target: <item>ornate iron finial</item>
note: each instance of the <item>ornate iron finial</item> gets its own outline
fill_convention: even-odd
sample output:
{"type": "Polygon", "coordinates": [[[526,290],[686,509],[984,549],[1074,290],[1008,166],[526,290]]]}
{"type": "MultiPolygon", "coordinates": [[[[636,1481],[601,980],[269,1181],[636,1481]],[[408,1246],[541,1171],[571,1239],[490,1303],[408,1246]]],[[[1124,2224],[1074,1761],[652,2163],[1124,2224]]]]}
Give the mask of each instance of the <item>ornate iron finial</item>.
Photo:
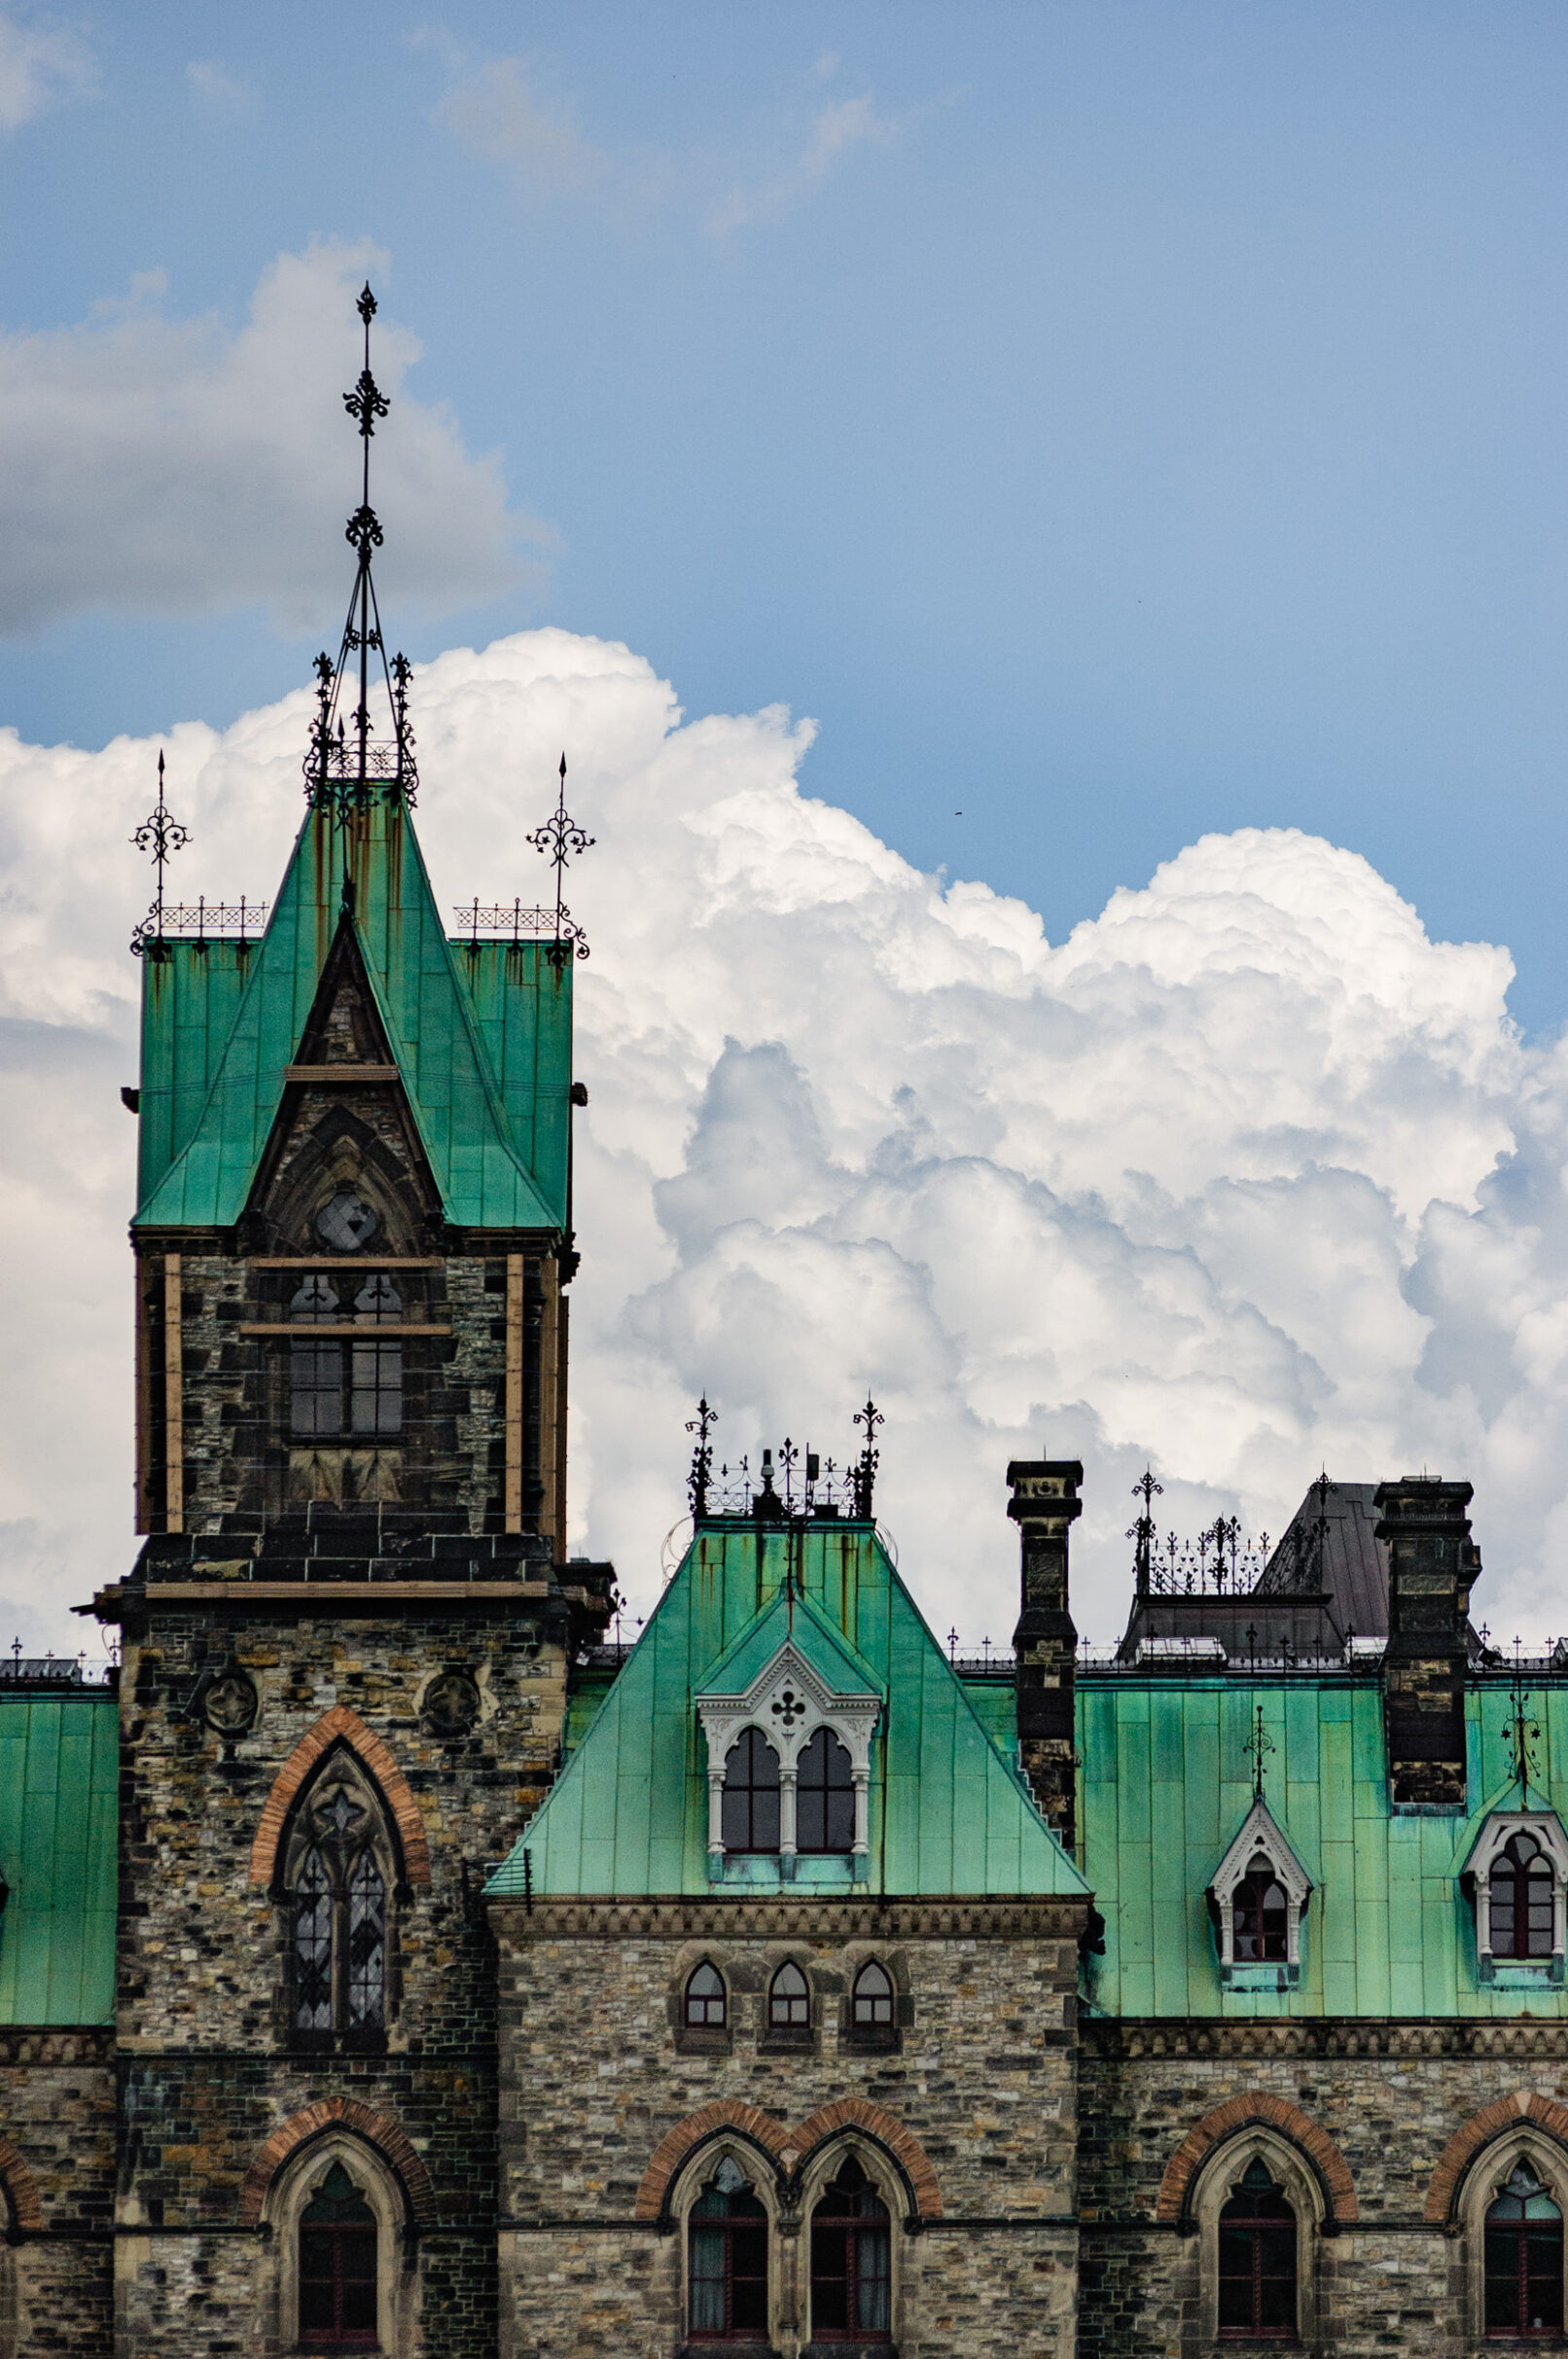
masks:
{"type": "Polygon", "coordinates": [[[885,1422],[882,1412],[878,1412],[869,1393],[864,1409],[854,1413],[853,1423],[864,1430],[864,1447],[851,1471],[853,1513],[857,1519],[872,1520],[874,1483],[880,1455],[874,1440],[876,1432],[885,1422]]]}
{"type": "Polygon", "coordinates": [[[155,862],[157,881],[156,895],[148,914],[134,930],[129,945],[134,955],[160,955],[164,930],[164,873],[167,860],[191,840],[190,832],[170,814],[165,802],[165,763],[161,749],[158,758],[158,801],[153,810],[129,840],[137,850],[150,851],[155,862]]]}
{"type": "Polygon", "coordinates": [[[570,859],[580,856],[596,841],[572,820],[566,810],[564,793],[568,763],[563,751],[559,766],[559,788],[556,809],[547,821],[525,839],[541,854],[552,860],[555,871],[555,933],[548,951],[552,963],[559,967],[574,953],[582,959],[589,955],[587,941],[563,900],[563,873],[570,859]]]}
{"type": "Polygon", "coordinates": [[[699,1398],[697,1417],[686,1423],[686,1431],[698,1436],[687,1483],[694,1521],[702,1521],[708,1514],[708,1497],[712,1469],[712,1450],[709,1437],[718,1417],[703,1396],[699,1398]]]}
{"type": "Polygon", "coordinates": [[[1137,1593],[1146,1595],[1150,1589],[1153,1545],[1157,1526],[1152,1512],[1152,1498],[1163,1495],[1162,1486],[1153,1476],[1151,1468],[1146,1465],[1145,1473],[1132,1487],[1132,1496],[1142,1498],[1142,1510],[1125,1536],[1135,1539],[1135,1583],[1137,1593]]]}
{"type": "Polygon", "coordinates": [[[1520,1639],[1516,1636],[1513,1643],[1515,1660],[1511,1687],[1511,1718],[1504,1734],[1514,1757],[1514,1774],[1519,1782],[1521,1805],[1528,1806],[1528,1786],[1533,1781],[1540,1786],[1540,1772],[1535,1749],[1540,1743],[1542,1732],[1538,1721],[1532,1715],[1523,1679],[1520,1639]]]}
{"type": "Polygon", "coordinates": [[[1276,1752],[1275,1744],[1264,1727],[1264,1708],[1261,1704],[1256,1707],[1253,1727],[1246,1743],[1245,1750],[1253,1765],[1253,1782],[1255,1801],[1264,1799],[1264,1765],[1265,1757],[1276,1752]]]}

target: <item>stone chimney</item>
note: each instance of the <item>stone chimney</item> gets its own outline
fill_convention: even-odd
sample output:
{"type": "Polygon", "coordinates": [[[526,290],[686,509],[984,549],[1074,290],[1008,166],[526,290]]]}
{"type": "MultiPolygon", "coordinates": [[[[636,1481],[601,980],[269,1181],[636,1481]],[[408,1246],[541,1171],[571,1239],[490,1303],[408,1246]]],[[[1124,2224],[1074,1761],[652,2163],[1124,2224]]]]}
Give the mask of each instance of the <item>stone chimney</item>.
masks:
{"type": "Polygon", "coordinates": [[[1467,1791],[1465,1702],[1470,1593],[1481,1566],[1467,1513],[1474,1486],[1422,1477],[1382,1483],[1374,1493],[1375,1536],[1389,1548],[1389,1633],[1384,1663],[1384,1708],[1390,1792],[1394,1805],[1450,1811],[1464,1808],[1467,1791]]]}
{"type": "Polygon", "coordinates": [[[1083,1465],[1075,1461],[1013,1461],[1007,1469],[1011,1495],[1007,1514],[1019,1525],[1021,1549],[1021,1612],[1015,1633],[1017,1730],[1023,1768],[1040,1808],[1070,1852],[1075,1846],[1076,1826],[1075,1669],[1077,1633],[1069,1612],[1069,1527],[1082,1512],[1083,1465]]]}

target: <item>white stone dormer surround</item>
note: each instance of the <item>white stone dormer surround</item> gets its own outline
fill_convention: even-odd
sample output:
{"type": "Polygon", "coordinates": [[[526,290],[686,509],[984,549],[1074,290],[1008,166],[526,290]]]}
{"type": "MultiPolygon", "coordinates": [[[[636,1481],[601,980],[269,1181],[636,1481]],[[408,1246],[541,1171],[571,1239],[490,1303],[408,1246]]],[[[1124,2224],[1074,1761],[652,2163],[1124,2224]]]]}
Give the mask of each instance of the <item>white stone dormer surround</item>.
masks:
{"type": "Polygon", "coordinates": [[[1300,1979],[1301,1919],[1312,1888],[1311,1880],[1261,1796],[1256,1799],[1238,1832],[1218,1865],[1209,1889],[1217,1912],[1222,1981],[1247,1981],[1249,1985],[1264,1977],[1281,1977],[1286,1984],[1295,1984],[1300,1979]],[[1265,1859],[1287,1898],[1287,1941],[1285,1961],[1257,1963],[1236,1960],[1233,1954],[1233,1907],[1236,1890],[1260,1858],[1265,1859]]]}
{"type": "Polygon", "coordinates": [[[1568,1948],[1568,1838],[1555,1811],[1543,1808],[1491,1811],[1485,1819],[1466,1859],[1465,1872],[1473,1878],[1479,1981],[1494,1982],[1501,1963],[1509,1975],[1524,1981],[1564,1982],[1565,1951],[1568,1948]],[[1535,1960],[1494,1961],[1491,1931],[1491,1879],[1498,1861],[1510,1841],[1520,1832],[1531,1835],[1550,1863],[1553,1908],[1551,1957],[1535,1960]]]}
{"type": "Polygon", "coordinates": [[[850,1755],[854,1801],[851,1875],[856,1882],[865,1879],[869,1855],[870,1747],[881,1709],[881,1697],[870,1692],[837,1693],[829,1687],[792,1637],[787,1639],[743,1694],[698,1694],[694,1702],[707,1741],[709,1876],[721,1875],[725,1849],[722,1831],[725,1769],[729,1752],[748,1726],[757,1728],[778,1756],[780,1765],[780,1874],[787,1879],[793,1876],[796,1851],[798,1759],[818,1730],[826,1726],[850,1755]]]}

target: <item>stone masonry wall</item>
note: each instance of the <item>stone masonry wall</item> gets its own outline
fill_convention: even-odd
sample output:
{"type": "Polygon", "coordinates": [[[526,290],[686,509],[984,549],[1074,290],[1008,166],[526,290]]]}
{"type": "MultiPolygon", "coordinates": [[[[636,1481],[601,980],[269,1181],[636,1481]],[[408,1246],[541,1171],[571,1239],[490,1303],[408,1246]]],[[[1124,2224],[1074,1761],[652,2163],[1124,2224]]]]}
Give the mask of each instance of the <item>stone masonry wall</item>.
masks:
{"type": "Polygon", "coordinates": [[[1155,2227],[1162,2175],[1195,2123],[1228,2100],[1260,2090],[1285,2101],[1331,2138],[1348,2169],[1357,2218],[1329,2235],[1310,2237],[1308,2267],[1315,2276],[1317,2319],[1308,2345],[1349,2359],[1409,2348],[1440,2359],[1473,2349],[1471,2270],[1479,2265],[1464,2238],[1424,2218],[1432,2177],[1450,2139],[1484,2107],[1522,2091],[1568,2103],[1568,2025],[1347,2022],[1201,2025],[1191,2042],[1182,2023],[1086,2025],[1080,2063],[1080,2197],[1083,2230],[1080,2344],[1082,2359],[1171,2358],[1202,2348],[1201,2239],[1176,2224],[1155,2227]]]}
{"type": "MultiPolygon", "coordinates": [[[[1025,2350],[1071,2359],[1076,2284],[1075,1925],[1060,1921],[1007,1938],[935,1929],[935,1910],[834,1903],[699,1904],[493,1904],[501,1952],[502,2359],[577,2359],[588,2349],[614,2350],[618,2359],[668,2359],[683,2346],[683,2234],[648,2214],[658,2201],[643,2181],[663,2140],[688,2117],[717,2103],[752,2109],[774,2158],[755,2162],[761,2192],[779,2216],[772,2246],[774,2347],[788,2359],[807,2347],[809,2234],[792,2172],[817,2167],[790,2143],[817,2109],[859,2098],[914,2140],[932,2170],[941,2215],[909,2234],[895,2202],[895,2340],[905,2359],[985,2359],[1025,2350]],[[901,1994],[898,2045],[880,2052],[858,2048],[846,2030],[850,1981],[869,1955],[887,1963],[901,1994]],[[767,1983],[784,1956],[801,1962],[813,1991],[808,2042],[789,2047],[766,2025],[767,1983]],[[704,1956],[721,1966],[731,1993],[730,2029],[694,2037],[680,2025],[685,1979],[704,1956]],[[580,1930],[597,1910],[602,1931],[580,1930]]],[[[679,2213],[696,2182],[689,2172],[671,2190],[679,2213]]]]}
{"type": "Polygon", "coordinates": [[[10,2240],[0,2254],[0,2352],[18,2359],[49,2359],[57,2352],[78,2359],[109,2359],[111,2344],[112,2240],[115,2094],[110,2034],[93,2030],[8,2027],[0,2031],[0,2158],[9,2147],[19,2166],[13,2175],[0,2167],[0,2230],[10,2240]]]}

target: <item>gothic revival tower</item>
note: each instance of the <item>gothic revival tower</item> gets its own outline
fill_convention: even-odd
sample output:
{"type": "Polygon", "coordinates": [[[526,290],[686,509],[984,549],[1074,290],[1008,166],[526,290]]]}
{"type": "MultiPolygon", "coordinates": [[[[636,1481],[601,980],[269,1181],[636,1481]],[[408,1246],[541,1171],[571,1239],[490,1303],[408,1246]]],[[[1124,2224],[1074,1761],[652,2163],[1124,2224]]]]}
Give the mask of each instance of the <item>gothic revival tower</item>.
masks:
{"type": "MultiPolygon", "coordinates": [[[[610,1568],[564,1563],[567,1282],[572,1273],[570,1181],[572,932],[559,904],[500,939],[447,940],[410,820],[416,780],[404,659],[385,664],[371,568],[382,532],[368,498],[370,438],[386,406],[370,372],[368,288],[366,368],[347,403],[365,440],[365,496],[347,530],[359,562],[339,661],[321,657],[305,817],[264,935],[178,934],[160,896],[146,927],[136,1261],[138,1522],[148,1540],[133,1573],[95,1601],[124,1633],[118,2040],[122,2063],[116,2271],[117,2347],[169,2359],[226,2348],[480,2354],[495,2347],[495,2091],[494,1956],[476,1894],[554,1774],[569,1664],[601,1633],[611,1606],[610,1568]]],[[[540,848],[583,846],[565,815],[563,799],[540,848]]],[[[154,847],[170,840],[160,790],[154,847]]]]}

